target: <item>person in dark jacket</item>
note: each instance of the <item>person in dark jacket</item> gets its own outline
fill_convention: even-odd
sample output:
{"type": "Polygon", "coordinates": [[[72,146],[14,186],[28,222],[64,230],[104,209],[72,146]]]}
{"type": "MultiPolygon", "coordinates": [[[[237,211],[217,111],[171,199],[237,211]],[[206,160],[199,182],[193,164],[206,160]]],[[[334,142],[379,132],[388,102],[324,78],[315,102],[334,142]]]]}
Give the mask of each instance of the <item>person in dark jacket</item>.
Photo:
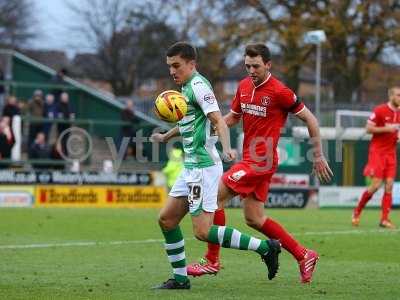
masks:
{"type": "MultiPolygon", "coordinates": [[[[64,92],[60,94],[60,101],[57,106],[57,113],[58,119],[62,120],[69,121],[73,120],[75,117],[75,115],[72,110],[71,106],[69,102],[69,97],[68,93],[64,92]]],[[[57,128],[58,136],[71,127],[71,122],[66,122],[68,123],[59,123],[57,124],[57,128]]],[[[62,146],[62,150],[64,154],[68,155],[67,147],[67,143],[69,134],[64,134],[64,135],[61,142],[62,146]]]]}
{"type": "MultiPolygon", "coordinates": [[[[43,118],[44,105],[43,96],[43,92],[40,90],[35,90],[33,96],[33,98],[29,101],[28,106],[28,113],[30,117],[35,118],[43,118]]],[[[28,145],[31,145],[34,140],[36,137],[37,133],[42,131],[43,125],[42,123],[35,122],[31,122],[30,125],[29,132],[28,145]]]]}
{"type": "Polygon", "coordinates": [[[36,137],[36,138],[30,147],[29,152],[29,158],[36,159],[48,159],[50,156],[50,149],[47,143],[46,142],[45,134],[43,132],[39,132],[36,137]]]}
{"type": "Polygon", "coordinates": [[[12,124],[12,120],[15,115],[20,115],[20,109],[17,102],[17,98],[14,96],[9,96],[8,95],[6,104],[3,109],[2,115],[5,116],[6,116],[10,118],[11,125],[12,124]]]}
{"type": "MultiPolygon", "coordinates": [[[[46,137],[44,133],[43,132],[39,132],[36,137],[29,150],[29,158],[32,159],[49,159],[50,157],[51,151],[50,147],[46,142],[46,137]]],[[[52,165],[42,164],[33,164],[31,165],[35,168],[48,169],[52,165]]]]}
{"type": "Polygon", "coordinates": [[[53,94],[55,98],[55,102],[57,105],[60,101],[60,98],[62,93],[65,92],[65,89],[63,89],[62,85],[65,85],[65,75],[66,77],[68,72],[66,68],[61,68],[52,79],[52,83],[58,86],[52,90],[52,94],[53,94]]]}
{"type": "Polygon", "coordinates": [[[50,120],[44,123],[43,128],[43,132],[46,137],[47,142],[53,125],[53,121],[50,121],[52,120],[56,118],[57,116],[57,107],[55,102],[55,98],[53,94],[47,94],[46,96],[44,108],[44,113],[43,117],[50,120]]]}

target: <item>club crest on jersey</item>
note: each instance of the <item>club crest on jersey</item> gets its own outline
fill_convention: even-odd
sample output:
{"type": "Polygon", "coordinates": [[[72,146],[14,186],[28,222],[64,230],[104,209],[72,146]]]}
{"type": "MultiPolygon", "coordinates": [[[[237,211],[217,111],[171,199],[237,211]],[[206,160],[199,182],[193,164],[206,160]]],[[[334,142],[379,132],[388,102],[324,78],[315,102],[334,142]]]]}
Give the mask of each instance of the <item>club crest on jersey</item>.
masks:
{"type": "Polygon", "coordinates": [[[271,98],[268,96],[264,96],[263,98],[262,96],[261,103],[263,106],[268,106],[270,104],[271,98]]]}
{"type": "Polygon", "coordinates": [[[206,101],[208,103],[213,104],[216,99],[215,98],[214,94],[210,93],[205,95],[204,96],[204,101],[206,101]]]}
{"type": "Polygon", "coordinates": [[[236,172],[235,172],[227,178],[229,178],[231,180],[236,182],[240,180],[246,173],[244,170],[240,170],[236,172]]]}

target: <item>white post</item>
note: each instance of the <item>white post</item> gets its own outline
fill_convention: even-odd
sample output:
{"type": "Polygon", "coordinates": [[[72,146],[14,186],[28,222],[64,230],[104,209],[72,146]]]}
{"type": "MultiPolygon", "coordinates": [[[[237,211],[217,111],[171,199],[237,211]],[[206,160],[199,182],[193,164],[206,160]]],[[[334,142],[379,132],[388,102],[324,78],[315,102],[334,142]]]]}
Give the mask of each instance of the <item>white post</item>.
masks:
{"type": "Polygon", "coordinates": [[[22,123],[21,116],[19,115],[15,115],[12,120],[12,122],[11,127],[14,135],[15,143],[11,151],[11,159],[14,161],[20,161],[21,159],[21,155],[22,135],[22,123]]]}
{"type": "Polygon", "coordinates": [[[319,43],[315,46],[317,47],[316,60],[316,80],[315,109],[315,114],[318,121],[320,121],[320,108],[321,80],[321,43],[319,43]]]}
{"type": "MultiPolygon", "coordinates": [[[[321,44],[326,41],[326,33],[322,30],[312,30],[314,31],[309,31],[305,33],[304,38],[304,42],[307,44],[312,44],[316,45],[316,51],[317,49],[316,58],[316,72],[315,76],[316,80],[315,93],[315,115],[319,123],[321,119],[320,116],[320,96],[321,74],[321,44]]],[[[317,176],[314,176],[315,187],[318,188],[320,184],[317,176]]]]}

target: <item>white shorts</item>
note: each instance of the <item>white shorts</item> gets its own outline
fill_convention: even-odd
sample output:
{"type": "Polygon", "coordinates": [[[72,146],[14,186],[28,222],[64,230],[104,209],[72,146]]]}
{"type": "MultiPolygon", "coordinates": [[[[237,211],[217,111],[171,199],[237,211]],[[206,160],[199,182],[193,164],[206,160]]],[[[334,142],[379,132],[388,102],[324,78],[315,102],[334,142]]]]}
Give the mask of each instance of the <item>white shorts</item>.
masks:
{"type": "Polygon", "coordinates": [[[223,172],[223,168],[221,163],[205,168],[183,169],[169,193],[170,197],[187,197],[187,201],[189,202],[189,213],[194,216],[199,215],[202,211],[213,212],[218,208],[217,204],[218,184],[223,172]]]}

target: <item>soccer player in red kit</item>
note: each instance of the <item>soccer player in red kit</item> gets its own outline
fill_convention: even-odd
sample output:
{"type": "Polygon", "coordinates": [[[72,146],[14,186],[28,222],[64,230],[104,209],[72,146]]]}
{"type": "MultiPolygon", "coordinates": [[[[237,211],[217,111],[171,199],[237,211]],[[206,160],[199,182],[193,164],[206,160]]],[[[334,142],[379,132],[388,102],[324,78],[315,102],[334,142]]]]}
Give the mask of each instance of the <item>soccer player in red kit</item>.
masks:
{"type": "Polygon", "coordinates": [[[372,134],[372,138],[370,143],[368,161],[364,169],[364,175],[372,177],[372,182],[362,195],[356,207],[353,212],[352,222],[353,226],[358,226],[360,221],[361,212],[367,203],[385,180],[384,194],[382,200],[382,204],[381,219],[379,225],[384,228],[395,229],[394,225],[389,219],[389,215],[392,204],[392,195],[393,183],[396,176],[397,165],[396,148],[399,133],[400,115],[400,87],[391,87],[388,92],[389,101],[376,107],[367,122],[366,128],[367,132],[372,134]]]}
{"type": "MultiPolygon", "coordinates": [[[[301,282],[309,283],[319,256],[315,251],[307,249],[297,241],[276,221],[265,215],[264,209],[271,178],[277,168],[278,162],[277,147],[282,126],[284,127],[288,113],[292,113],[306,123],[313,143],[313,172],[322,180],[329,181],[333,175],[323,155],[318,123],[313,114],[300,102],[292,91],[270,73],[271,64],[269,48],[262,44],[251,44],[246,47],[245,54],[245,66],[249,76],[240,81],[236,94],[231,105],[231,112],[224,117],[228,126],[235,126],[242,118],[244,135],[243,148],[243,159],[231,167],[221,178],[218,193],[218,204],[220,209],[215,212],[214,219],[214,224],[225,225],[224,203],[236,195],[240,195],[242,200],[245,220],[248,225],[269,237],[279,240],[283,248],[290,252],[298,262],[300,268],[301,282]]],[[[206,274],[216,274],[220,269],[218,245],[209,244],[207,254],[197,263],[191,264],[188,268],[188,275],[199,276],[206,274]]]]}

